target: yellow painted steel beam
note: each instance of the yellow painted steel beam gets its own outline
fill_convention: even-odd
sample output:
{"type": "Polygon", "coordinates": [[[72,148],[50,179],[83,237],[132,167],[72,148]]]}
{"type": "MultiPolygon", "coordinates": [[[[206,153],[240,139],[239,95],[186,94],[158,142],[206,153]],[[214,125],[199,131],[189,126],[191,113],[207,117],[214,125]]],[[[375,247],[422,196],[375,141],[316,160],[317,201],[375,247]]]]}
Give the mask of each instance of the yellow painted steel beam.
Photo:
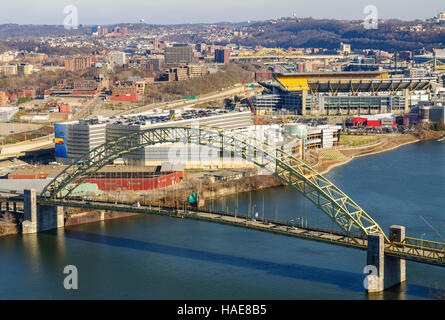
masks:
{"type": "Polygon", "coordinates": [[[65,191],[64,197],[69,197],[70,193],[84,181],[107,164],[127,153],[158,143],[178,142],[178,137],[191,143],[203,145],[220,150],[223,146],[228,151],[233,143],[237,143],[242,146],[241,157],[251,162],[258,166],[266,169],[284,181],[295,190],[300,192],[307,198],[316,205],[338,225],[342,230],[355,237],[360,235],[365,236],[369,234],[369,230],[380,233],[389,241],[380,227],[367,213],[330,181],[300,160],[286,153],[279,148],[270,147],[265,141],[258,141],[248,136],[225,132],[221,129],[196,128],[188,126],[174,126],[170,127],[152,128],[115,139],[95,148],[76,162],[70,165],[51,181],[44,189],[41,195],[41,199],[57,199],[65,191]],[[302,181],[301,185],[294,183],[298,180],[302,181]],[[320,206],[321,199],[326,206],[320,206]],[[73,181],[78,183],[73,185],[73,181]]]}

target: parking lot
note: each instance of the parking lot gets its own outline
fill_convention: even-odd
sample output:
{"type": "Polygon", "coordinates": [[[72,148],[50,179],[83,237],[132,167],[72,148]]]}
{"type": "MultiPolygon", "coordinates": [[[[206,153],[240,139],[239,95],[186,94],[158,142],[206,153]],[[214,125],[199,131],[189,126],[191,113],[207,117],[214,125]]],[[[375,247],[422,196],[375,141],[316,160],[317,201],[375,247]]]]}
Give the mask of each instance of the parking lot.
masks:
{"type": "Polygon", "coordinates": [[[42,125],[38,124],[32,124],[20,122],[16,122],[14,123],[0,123],[0,135],[3,136],[8,136],[14,134],[25,132],[30,132],[28,131],[36,130],[42,127],[42,125]]]}

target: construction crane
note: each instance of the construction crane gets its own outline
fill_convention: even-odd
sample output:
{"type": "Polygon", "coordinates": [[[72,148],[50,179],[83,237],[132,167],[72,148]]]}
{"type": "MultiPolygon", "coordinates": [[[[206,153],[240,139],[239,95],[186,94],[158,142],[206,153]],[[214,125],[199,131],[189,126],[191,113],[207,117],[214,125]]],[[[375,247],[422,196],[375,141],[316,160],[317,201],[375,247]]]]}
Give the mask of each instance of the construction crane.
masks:
{"type": "Polygon", "coordinates": [[[255,117],[255,124],[258,125],[259,123],[259,121],[257,113],[251,98],[248,94],[247,87],[246,88],[246,83],[247,82],[243,81],[242,82],[246,96],[247,96],[249,102],[250,108],[255,117]]]}

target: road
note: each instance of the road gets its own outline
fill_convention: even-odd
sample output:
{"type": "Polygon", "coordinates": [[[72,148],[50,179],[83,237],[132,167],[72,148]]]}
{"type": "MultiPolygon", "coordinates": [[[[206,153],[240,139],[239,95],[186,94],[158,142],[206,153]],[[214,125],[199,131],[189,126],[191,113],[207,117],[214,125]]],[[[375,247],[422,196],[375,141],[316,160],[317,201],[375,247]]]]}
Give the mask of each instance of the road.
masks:
{"type": "MultiPolygon", "coordinates": [[[[149,205],[135,205],[120,203],[108,203],[104,201],[60,200],[46,200],[38,199],[39,205],[61,206],[75,208],[81,208],[89,210],[104,210],[168,216],[178,218],[201,220],[272,233],[348,247],[363,250],[367,250],[367,239],[363,237],[351,237],[339,231],[335,231],[321,228],[304,226],[299,224],[258,217],[253,218],[243,214],[218,211],[213,211],[202,209],[198,211],[186,209],[166,207],[156,207],[149,205]]],[[[403,243],[395,242],[384,244],[385,249],[385,254],[395,257],[422,263],[430,264],[440,266],[445,266],[445,244],[406,237],[408,241],[403,243]]]]}
{"type": "MultiPolygon", "coordinates": [[[[148,111],[156,108],[161,109],[166,109],[190,107],[199,104],[225,98],[232,97],[235,95],[244,94],[244,88],[242,84],[237,84],[236,86],[220,91],[215,92],[197,97],[197,99],[192,101],[183,99],[164,103],[157,103],[139,107],[129,111],[119,111],[114,115],[134,115],[148,111]]],[[[6,146],[0,149],[0,160],[2,159],[19,156],[23,152],[49,147],[54,144],[53,143],[54,134],[42,139],[38,139],[30,140],[19,143],[6,146]]],[[[79,111],[73,115],[73,120],[87,117],[91,114],[93,115],[100,114],[100,110],[103,101],[98,96],[92,100],[79,111]]],[[[247,92],[251,94],[255,92],[256,88],[247,88],[247,92]]]]}
{"type": "Polygon", "coordinates": [[[24,152],[36,150],[44,148],[48,148],[54,145],[54,134],[50,134],[50,135],[42,137],[13,144],[3,145],[5,146],[0,147],[0,160],[13,157],[18,157],[24,152]]]}
{"type": "Polygon", "coordinates": [[[83,106],[81,108],[78,112],[74,113],[73,116],[72,120],[76,120],[86,118],[90,115],[94,116],[95,115],[100,114],[100,109],[98,109],[102,106],[102,102],[103,102],[99,96],[96,96],[96,97],[89,101],[83,106]]]}
{"type": "MultiPolygon", "coordinates": [[[[115,115],[134,115],[148,111],[156,108],[161,109],[169,109],[178,108],[191,107],[195,105],[212,101],[225,98],[232,97],[235,95],[244,93],[244,88],[242,84],[238,84],[233,87],[223,90],[199,96],[194,100],[188,100],[182,99],[170,102],[159,103],[151,104],[133,109],[129,111],[128,110],[115,113],[115,115]]],[[[247,88],[247,92],[251,93],[255,92],[256,88],[247,88]]]]}

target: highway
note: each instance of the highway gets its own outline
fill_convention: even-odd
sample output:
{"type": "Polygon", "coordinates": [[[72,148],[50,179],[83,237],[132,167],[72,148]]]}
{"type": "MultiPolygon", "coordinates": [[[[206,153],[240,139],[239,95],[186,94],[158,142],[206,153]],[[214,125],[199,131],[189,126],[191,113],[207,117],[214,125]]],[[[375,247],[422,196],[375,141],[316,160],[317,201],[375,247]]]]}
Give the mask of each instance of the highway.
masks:
{"type": "MultiPolygon", "coordinates": [[[[244,88],[242,84],[238,84],[234,86],[234,87],[203,95],[199,96],[194,100],[188,100],[182,99],[169,102],[151,104],[140,107],[135,108],[129,111],[120,111],[115,114],[116,116],[121,115],[135,115],[146,112],[155,108],[160,109],[167,109],[179,108],[192,107],[195,105],[221,99],[232,97],[236,95],[244,94],[244,88]]],[[[251,93],[255,92],[256,88],[247,88],[247,92],[251,93]]]]}
{"type": "MultiPolygon", "coordinates": [[[[192,107],[195,105],[220,99],[224,99],[238,94],[244,94],[244,89],[242,84],[237,84],[236,86],[223,90],[199,96],[194,100],[188,100],[182,99],[170,102],[150,104],[145,106],[135,108],[129,111],[119,111],[114,115],[136,115],[156,108],[161,109],[166,109],[192,107]]],[[[24,152],[50,147],[54,145],[54,134],[49,136],[26,141],[15,144],[6,145],[0,148],[0,160],[23,155],[24,152]]],[[[99,113],[102,102],[98,96],[88,103],[88,105],[84,106],[80,112],[74,114],[73,120],[85,117],[90,113],[95,114],[99,113]]],[[[248,92],[251,93],[255,92],[255,88],[247,88],[248,92]]]]}
{"type": "Polygon", "coordinates": [[[0,160],[14,157],[18,157],[25,154],[24,152],[32,151],[45,148],[49,148],[54,146],[54,134],[50,134],[50,135],[30,140],[23,141],[18,143],[5,145],[0,148],[0,160]]]}

